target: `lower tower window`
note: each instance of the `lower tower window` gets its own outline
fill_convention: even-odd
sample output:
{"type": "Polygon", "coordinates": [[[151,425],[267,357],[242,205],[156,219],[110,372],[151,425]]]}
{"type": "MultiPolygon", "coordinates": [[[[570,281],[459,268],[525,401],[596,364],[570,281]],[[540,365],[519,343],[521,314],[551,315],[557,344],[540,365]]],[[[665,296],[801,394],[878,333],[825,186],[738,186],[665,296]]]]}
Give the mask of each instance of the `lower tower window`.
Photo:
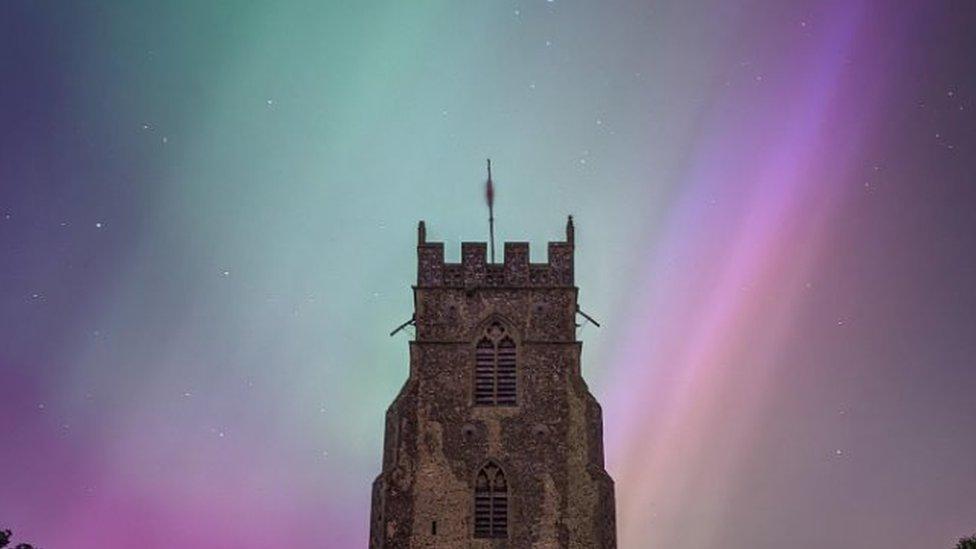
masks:
{"type": "Polygon", "coordinates": [[[504,474],[499,466],[489,461],[478,473],[475,487],[474,510],[475,517],[474,538],[508,538],[508,486],[504,474]]]}

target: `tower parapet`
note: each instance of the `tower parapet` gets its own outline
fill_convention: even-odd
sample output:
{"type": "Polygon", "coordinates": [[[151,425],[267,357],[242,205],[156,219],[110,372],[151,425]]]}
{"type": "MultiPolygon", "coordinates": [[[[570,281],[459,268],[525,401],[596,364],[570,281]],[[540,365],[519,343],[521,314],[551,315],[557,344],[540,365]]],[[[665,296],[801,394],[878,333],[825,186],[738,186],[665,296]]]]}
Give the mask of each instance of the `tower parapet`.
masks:
{"type": "Polygon", "coordinates": [[[444,242],[426,242],[426,224],[422,221],[418,225],[418,254],[417,287],[423,288],[442,287],[456,288],[495,287],[574,287],[574,226],[570,215],[566,229],[566,241],[548,242],[548,255],[546,263],[530,263],[529,242],[504,242],[504,263],[490,263],[487,259],[487,242],[461,242],[461,263],[445,263],[444,258],[444,242]]]}
{"type": "Polygon", "coordinates": [[[387,411],[382,466],[373,484],[370,535],[370,549],[458,548],[483,549],[587,548],[616,549],[614,485],[604,466],[602,410],[581,376],[582,342],[577,339],[578,290],[573,281],[574,230],[571,218],[566,225],[566,241],[549,243],[546,263],[531,264],[528,242],[504,243],[504,260],[496,263],[487,257],[490,246],[483,242],[463,242],[459,263],[445,263],[443,242],[427,242],[424,222],[418,226],[418,279],[414,289],[414,339],[409,342],[409,375],[387,411]]]}

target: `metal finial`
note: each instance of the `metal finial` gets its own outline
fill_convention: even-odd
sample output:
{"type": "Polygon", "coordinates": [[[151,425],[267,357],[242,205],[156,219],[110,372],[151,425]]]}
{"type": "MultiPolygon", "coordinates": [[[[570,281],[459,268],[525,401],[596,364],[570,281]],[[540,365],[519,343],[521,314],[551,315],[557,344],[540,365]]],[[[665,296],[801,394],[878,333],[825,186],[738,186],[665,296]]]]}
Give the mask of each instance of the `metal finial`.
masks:
{"type": "Polygon", "coordinates": [[[490,248],[490,262],[495,264],[494,225],[493,212],[494,192],[494,188],[491,171],[491,163],[490,159],[487,159],[487,166],[488,178],[486,182],[486,199],[489,209],[490,248]]]}

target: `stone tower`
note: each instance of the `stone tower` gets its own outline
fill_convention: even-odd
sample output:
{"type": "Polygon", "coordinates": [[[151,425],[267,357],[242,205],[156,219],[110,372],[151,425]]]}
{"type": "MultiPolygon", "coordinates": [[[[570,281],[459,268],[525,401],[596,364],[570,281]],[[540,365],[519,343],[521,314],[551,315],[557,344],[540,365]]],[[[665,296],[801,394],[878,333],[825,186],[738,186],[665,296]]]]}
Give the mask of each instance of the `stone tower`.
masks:
{"type": "Polygon", "coordinates": [[[569,217],[565,241],[548,243],[548,263],[530,264],[528,242],[505,242],[503,264],[487,262],[485,242],[462,242],[460,264],[444,263],[444,243],[427,242],[424,222],[418,227],[418,277],[414,291],[416,336],[410,343],[410,376],[387,411],[382,471],[373,483],[370,548],[616,548],[614,484],[604,468],[601,409],[580,374],[581,342],[576,340],[577,288],[574,284],[574,225],[569,217]]]}

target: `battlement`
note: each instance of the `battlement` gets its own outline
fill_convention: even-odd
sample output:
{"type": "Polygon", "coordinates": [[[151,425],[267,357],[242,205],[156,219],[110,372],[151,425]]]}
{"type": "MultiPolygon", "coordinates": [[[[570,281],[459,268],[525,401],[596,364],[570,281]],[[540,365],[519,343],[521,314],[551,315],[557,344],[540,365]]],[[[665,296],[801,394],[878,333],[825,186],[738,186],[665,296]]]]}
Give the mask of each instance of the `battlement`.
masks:
{"type": "Polygon", "coordinates": [[[530,263],[529,242],[504,242],[504,263],[488,263],[487,258],[488,243],[482,242],[461,242],[461,263],[444,263],[444,242],[427,242],[425,224],[421,220],[418,227],[418,266],[417,287],[450,287],[463,288],[486,287],[565,287],[574,285],[574,224],[570,215],[566,228],[566,242],[548,242],[548,257],[546,263],[530,263]]]}

